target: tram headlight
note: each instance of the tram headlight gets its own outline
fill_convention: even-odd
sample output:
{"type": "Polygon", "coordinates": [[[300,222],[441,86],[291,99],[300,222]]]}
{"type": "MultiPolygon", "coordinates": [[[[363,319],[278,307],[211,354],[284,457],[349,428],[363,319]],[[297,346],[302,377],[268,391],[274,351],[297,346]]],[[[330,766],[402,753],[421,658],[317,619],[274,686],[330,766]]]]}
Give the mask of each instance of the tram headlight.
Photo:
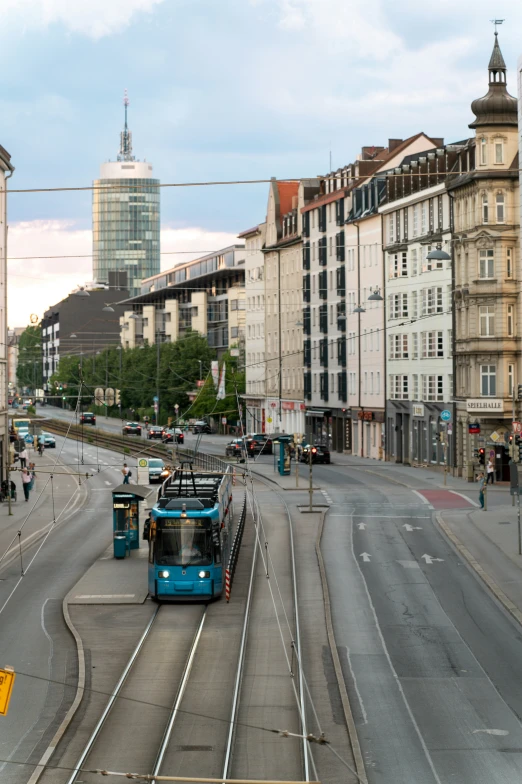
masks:
{"type": "Polygon", "coordinates": [[[210,576],[210,572],[208,571],[201,571],[197,574],[200,579],[209,578],[210,576]]]}
{"type": "Polygon", "coordinates": [[[167,570],[162,570],[158,572],[158,577],[161,578],[167,578],[170,576],[170,572],[167,570]]]}

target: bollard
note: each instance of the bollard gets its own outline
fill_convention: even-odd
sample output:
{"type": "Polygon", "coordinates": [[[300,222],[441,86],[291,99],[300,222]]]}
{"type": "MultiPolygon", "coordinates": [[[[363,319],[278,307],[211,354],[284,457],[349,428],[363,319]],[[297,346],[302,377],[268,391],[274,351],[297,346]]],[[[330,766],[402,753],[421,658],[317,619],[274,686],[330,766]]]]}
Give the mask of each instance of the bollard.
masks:
{"type": "Polygon", "coordinates": [[[225,573],[226,593],[226,600],[228,604],[230,597],[230,572],[228,568],[227,568],[225,573]]]}

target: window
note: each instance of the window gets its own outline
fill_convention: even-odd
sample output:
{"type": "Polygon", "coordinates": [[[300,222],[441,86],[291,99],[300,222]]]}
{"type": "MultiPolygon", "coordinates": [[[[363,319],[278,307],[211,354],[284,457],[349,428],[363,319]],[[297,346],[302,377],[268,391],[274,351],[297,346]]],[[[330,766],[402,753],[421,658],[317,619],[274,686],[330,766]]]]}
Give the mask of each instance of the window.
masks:
{"type": "Polygon", "coordinates": [[[426,220],[426,204],[424,201],[421,205],[421,235],[427,234],[426,233],[427,229],[426,220]]]}
{"type": "Polygon", "coordinates": [[[412,378],[413,380],[413,386],[412,390],[413,398],[414,401],[419,400],[419,378],[418,374],[413,374],[412,378]]]}
{"type": "Polygon", "coordinates": [[[494,306],[479,306],[479,333],[481,337],[489,337],[494,336],[494,306]]]}
{"type": "Polygon", "coordinates": [[[380,371],[377,371],[376,376],[376,388],[375,392],[376,394],[380,394],[380,371]]]}
{"type": "Polygon", "coordinates": [[[444,350],[443,331],[429,331],[421,333],[422,353],[422,358],[442,358],[444,355],[444,350]]]}
{"type": "Polygon", "coordinates": [[[505,201],[503,193],[497,193],[496,198],[496,219],[497,223],[505,223],[505,201]]]}
{"type": "Polygon", "coordinates": [[[390,278],[406,277],[408,274],[407,253],[405,252],[390,255],[390,278]]]}
{"type": "Polygon", "coordinates": [[[430,315],[443,312],[443,302],[442,287],[434,287],[421,290],[422,300],[422,315],[430,315]]]}
{"type": "Polygon", "coordinates": [[[486,138],[482,137],[480,143],[480,159],[481,165],[486,165],[487,163],[487,142],[486,138]]]}
{"type": "Polygon", "coordinates": [[[389,360],[398,359],[409,359],[408,342],[408,334],[393,334],[389,336],[389,360]]]}
{"type": "Polygon", "coordinates": [[[418,273],[418,258],[417,249],[412,249],[411,252],[411,275],[415,277],[418,273]]]}
{"type": "Polygon", "coordinates": [[[390,375],[390,383],[389,385],[390,399],[408,399],[408,375],[390,375]]]}
{"type": "Polygon", "coordinates": [[[374,371],[370,372],[370,388],[369,393],[373,395],[374,393],[374,371]]]}
{"type": "Polygon", "coordinates": [[[408,297],[407,293],[403,293],[399,294],[394,294],[390,295],[390,318],[399,318],[408,316],[408,297]]]}
{"type": "Polygon", "coordinates": [[[232,300],[231,299],[230,307],[231,305],[231,311],[237,311],[238,309],[238,300],[236,299],[232,300]]]}
{"type": "Polygon", "coordinates": [[[422,375],[422,401],[443,401],[444,397],[444,390],[443,375],[422,375]]]}
{"type": "Polygon", "coordinates": [[[393,244],[394,240],[394,234],[395,222],[394,215],[395,214],[391,213],[388,216],[388,238],[389,244],[393,244]]]}
{"type": "Polygon", "coordinates": [[[513,270],[512,249],[507,247],[506,252],[506,278],[513,278],[513,270]]]}
{"type": "Polygon", "coordinates": [[[496,365],[480,365],[481,381],[481,395],[494,397],[496,394],[496,365]]]}
{"type": "Polygon", "coordinates": [[[418,235],[418,205],[414,205],[413,210],[413,237],[419,236],[418,235]]]}
{"type": "Polygon", "coordinates": [[[419,353],[418,333],[413,333],[412,336],[412,358],[414,359],[418,359],[419,353]]]}
{"type": "Polygon", "coordinates": [[[417,318],[418,316],[418,293],[417,291],[413,291],[411,295],[412,299],[412,318],[417,318]]]}
{"type": "Polygon", "coordinates": [[[368,390],[368,374],[366,370],[364,373],[363,392],[365,394],[367,394],[368,390]]]}
{"type": "Polygon", "coordinates": [[[508,392],[509,396],[513,396],[514,384],[514,365],[512,364],[508,364],[508,392]]]}
{"type": "Polygon", "coordinates": [[[501,164],[504,162],[503,157],[503,148],[504,146],[502,141],[496,141],[495,144],[495,163],[497,164],[501,164]]]}
{"type": "Polygon", "coordinates": [[[487,194],[484,194],[482,198],[482,222],[483,224],[487,224],[489,220],[489,213],[488,198],[487,194]]]}
{"type": "Polygon", "coordinates": [[[508,337],[513,337],[515,334],[515,320],[514,305],[507,305],[507,333],[508,337]]]}
{"type": "Polygon", "coordinates": [[[483,279],[488,278],[494,278],[494,249],[484,249],[479,251],[479,278],[483,279]]]}

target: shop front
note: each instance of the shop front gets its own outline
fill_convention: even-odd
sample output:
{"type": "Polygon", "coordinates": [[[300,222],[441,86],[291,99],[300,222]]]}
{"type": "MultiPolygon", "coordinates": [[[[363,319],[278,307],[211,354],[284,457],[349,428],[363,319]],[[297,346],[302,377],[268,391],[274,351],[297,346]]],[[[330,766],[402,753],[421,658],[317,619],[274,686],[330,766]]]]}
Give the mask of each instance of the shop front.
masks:
{"type": "Polygon", "coordinates": [[[266,423],[265,398],[245,397],[245,406],[246,410],[245,414],[246,428],[247,433],[265,433],[266,423]]]}
{"type": "Polygon", "coordinates": [[[387,430],[388,434],[387,459],[394,462],[412,465],[453,466],[455,409],[454,403],[417,403],[395,400],[387,402],[387,430]],[[448,416],[442,412],[449,412],[450,416],[449,421],[444,421],[448,416]]]}
{"type": "Polygon", "coordinates": [[[503,399],[468,399],[457,404],[457,473],[472,482],[479,470],[484,470],[489,459],[494,465],[496,481],[510,481],[509,454],[509,438],[512,430],[511,401],[504,403],[503,399]]]}
{"type": "Polygon", "coordinates": [[[385,435],[385,413],[383,409],[351,408],[351,414],[352,432],[351,436],[352,444],[352,454],[368,458],[384,460],[385,435]]]}
{"type": "Polygon", "coordinates": [[[340,453],[351,451],[351,435],[352,431],[351,422],[351,414],[349,409],[330,409],[326,410],[322,409],[308,408],[306,411],[306,428],[305,433],[308,438],[315,443],[320,443],[326,445],[330,450],[340,453]]]}

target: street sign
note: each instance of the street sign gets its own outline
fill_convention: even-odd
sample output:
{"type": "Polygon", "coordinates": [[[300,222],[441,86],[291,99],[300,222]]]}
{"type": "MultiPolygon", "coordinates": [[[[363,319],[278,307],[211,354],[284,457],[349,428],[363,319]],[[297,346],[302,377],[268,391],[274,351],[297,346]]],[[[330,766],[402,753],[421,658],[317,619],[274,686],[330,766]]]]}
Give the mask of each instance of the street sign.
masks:
{"type": "Polygon", "coordinates": [[[7,667],[4,669],[0,669],[0,715],[7,715],[11,695],[16,675],[11,667],[7,667]]]}
{"type": "Polygon", "coordinates": [[[501,437],[497,431],[493,431],[495,432],[491,433],[490,438],[492,441],[496,443],[501,437]]]}
{"type": "Polygon", "coordinates": [[[447,434],[450,435],[451,435],[453,430],[452,425],[451,423],[448,423],[447,430],[447,434]]]}
{"type": "Polygon", "coordinates": [[[469,433],[472,434],[479,434],[480,432],[480,424],[477,422],[473,423],[469,423],[468,428],[469,433]]]}
{"type": "Polygon", "coordinates": [[[490,449],[489,453],[489,457],[492,459],[495,458],[495,451],[494,449],[490,449]]]}
{"type": "Polygon", "coordinates": [[[513,433],[517,434],[521,434],[522,432],[522,423],[518,422],[514,422],[513,421],[512,426],[513,433]]]}
{"type": "Polygon", "coordinates": [[[153,397],[153,402],[156,403],[158,402],[159,398],[156,396],[153,397]]]}
{"type": "Polygon", "coordinates": [[[153,407],[155,412],[158,412],[158,403],[156,402],[155,401],[153,407]]]}
{"type": "Polygon", "coordinates": [[[225,425],[227,424],[227,419],[226,417],[222,417],[221,422],[224,426],[225,425]]]}
{"type": "Polygon", "coordinates": [[[442,411],[440,415],[440,419],[444,422],[450,422],[451,420],[451,412],[447,409],[442,411]]]}

